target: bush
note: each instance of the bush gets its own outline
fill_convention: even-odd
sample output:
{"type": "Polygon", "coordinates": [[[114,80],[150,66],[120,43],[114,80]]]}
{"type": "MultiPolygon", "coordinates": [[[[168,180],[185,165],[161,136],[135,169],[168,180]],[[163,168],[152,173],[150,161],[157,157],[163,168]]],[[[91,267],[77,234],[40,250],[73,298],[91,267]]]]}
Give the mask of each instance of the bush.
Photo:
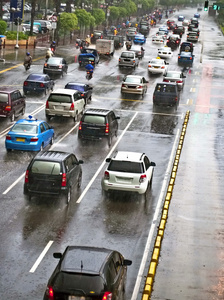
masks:
{"type": "Polygon", "coordinates": [[[0,21],[0,35],[5,35],[6,30],[7,26],[7,23],[5,21],[1,20],[0,21]]]}
{"type": "MultiPolygon", "coordinates": [[[[10,40],[16,40],[17,38],[17,32],[15,31],[8,31],[6,34],[7,39],[10,40]]],[[[21,40],[26,40],[28,39],[28,35],[25,34],[21,32],[19,32],[18,39],[21,40]]]]}

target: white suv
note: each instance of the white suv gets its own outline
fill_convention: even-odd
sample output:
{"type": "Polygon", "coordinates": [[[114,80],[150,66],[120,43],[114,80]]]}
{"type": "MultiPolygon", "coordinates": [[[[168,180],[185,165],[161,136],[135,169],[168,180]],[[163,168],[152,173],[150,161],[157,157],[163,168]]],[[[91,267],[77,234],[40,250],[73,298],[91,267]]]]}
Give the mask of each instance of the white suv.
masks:
{"type": "Polygon", "coordinates": [[[136,192],[139,194],[145,194],[149,186],[151,189],[154,167],[157,165],[153,162],[150,162],[149,158],[143,153],[130,152],[122,151],[118,151],[113,158],[106,158],[106,162],[110,162],[105,172],[101,184],[104,191],[114,190],[136,192]]]}

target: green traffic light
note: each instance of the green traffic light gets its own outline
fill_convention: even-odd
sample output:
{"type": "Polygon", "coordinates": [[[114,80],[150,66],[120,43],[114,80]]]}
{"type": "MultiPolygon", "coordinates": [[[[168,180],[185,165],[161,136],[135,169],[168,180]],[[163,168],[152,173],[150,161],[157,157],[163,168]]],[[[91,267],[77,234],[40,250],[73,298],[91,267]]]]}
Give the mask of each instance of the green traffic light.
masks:
{"type": "Polygon", "coordinates": [[[213,10],[217,10],[217,6],[218,7],[215,3],[213,6],[213,10]]]}
{"type": "Polygon", "coordinates": [[[208,8],[204,8],[204,11],[208,11],[208,8]]]}

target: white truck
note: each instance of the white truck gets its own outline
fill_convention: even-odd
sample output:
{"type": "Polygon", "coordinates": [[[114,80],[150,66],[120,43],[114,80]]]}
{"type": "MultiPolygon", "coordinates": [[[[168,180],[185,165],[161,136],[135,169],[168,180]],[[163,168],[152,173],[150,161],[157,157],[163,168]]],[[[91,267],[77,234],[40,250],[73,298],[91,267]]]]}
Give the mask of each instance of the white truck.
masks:
{"type": "Polygon", "coordinates": [[[96,49],[100,56],[101,55],[113,55],[115,50],[114,44],[114,40],[98,39],[96,41],[96,49]]]}

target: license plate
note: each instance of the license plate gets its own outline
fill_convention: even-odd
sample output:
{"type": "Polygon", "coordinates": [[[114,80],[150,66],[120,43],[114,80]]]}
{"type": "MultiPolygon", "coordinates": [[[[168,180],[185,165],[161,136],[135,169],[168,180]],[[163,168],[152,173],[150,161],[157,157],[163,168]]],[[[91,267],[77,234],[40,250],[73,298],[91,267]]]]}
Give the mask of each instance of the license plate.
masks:
{"type": "Polygon", "coordinates": [[[154,66],[154,68],[160,68],[158,66],[154,66]]]}
{"type": "Polygon", "coordinates": [[[19,142],[25,142],[25,138],[16,138],[16,141],[19,142]]]}
{"type": "Polygon", "coordinates": [[[69,295],[68,300],[84,300],[87,299],[83,296],[79,297],[81,296],[70,296],[69,295]]]}
{"type": "Polygon", "coordinates": [[[58,110],[63,110],[63,106],[55,106],[55,109],[58,110]]]}

